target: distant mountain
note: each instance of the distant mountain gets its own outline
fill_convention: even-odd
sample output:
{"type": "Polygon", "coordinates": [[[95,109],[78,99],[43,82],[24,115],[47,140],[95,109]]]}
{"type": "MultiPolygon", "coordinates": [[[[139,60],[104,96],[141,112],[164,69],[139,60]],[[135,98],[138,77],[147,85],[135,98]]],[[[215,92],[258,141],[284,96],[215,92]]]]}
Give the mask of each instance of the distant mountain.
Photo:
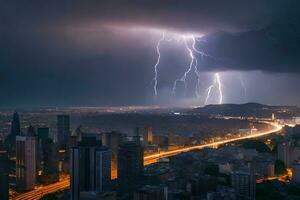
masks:
{"type": "Polygon", "coordinates": [[[257,103],[247,103],[243,104],[234,104],[208,105],[204,107],[195,108],[189,112],[191,113],[205,115],[209,115],[209,116],[213,115],[234,116],[242,116],[247,117],[251,116],[260,117],[271,117],[272,113],[274,113],[281,116],[282,117],[290,117],[291,115],[291,110],[295,110],[295,107],[283,106],[273,106],[265,105],[257,103]]]}

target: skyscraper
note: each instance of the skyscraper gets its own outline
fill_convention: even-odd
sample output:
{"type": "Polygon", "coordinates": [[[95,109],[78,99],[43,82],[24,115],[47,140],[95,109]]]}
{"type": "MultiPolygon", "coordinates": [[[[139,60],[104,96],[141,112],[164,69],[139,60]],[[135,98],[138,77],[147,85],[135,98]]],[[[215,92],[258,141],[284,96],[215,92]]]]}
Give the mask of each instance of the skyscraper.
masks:
{"type": "Polygon", "coordinates": [[[59,177],[58,162],[58,148],[57,143],[53,143],[53,141],[49,138],[45,140],[42,140],[42,147],[43,157],[42,155],[43,163],[43,176],[46,177],[48,182],[54,182],[58,181],[59,177]]]}
{"type": "Polygon", "coordinates": [[[8,154],[6,150],[4,148],[1,141],[0,142],[0,199],[3,200],[8,200],[9,198],[9,189],[8,168],[8,154]]]}
{"type": "Polygon", "coordinates": [[[119,145],[121,141],[122,137],[122,135],[121,133],[113,132],[102,133],[102,143],[103,145],[108,147],[111,149],[112,153],[111,165],[113,172],[116,172],[113,175],[115,176],[112,178],[116,178],[117,176],[117,169],[118,153],[119,145]]]}
{"type": "MultiPolygon", "coordinates": [[[[37,175],[41,175],[43,170],[44,162],[44,149],[45,141],[48,140],[49,136],[49,128],[45,127],[41,128],[37,128],[36,139],[36,143],[37,147],[36,156],[37,156],[36,163],[37,175]]],[[[50,151],[52,150],[50,149],[49,149],[50,151]]]]}
{"type": "Polygon", "coordinates": [[[295,162],[291,164],[292,172],[292,181],[296,183],[300,183],[300,162],[295,162]]]}
{"type": "Polygon", "coordinates": [[[36,136],[36,132],[35,128],[31,125],[27,128],[27,136],[31,137],[35,137],[36,136]]]}
{"type": "Polygon", "coordinates": [[[21,131],[20,122],[19,116],[17,112],[16,111],[13,115],[13,120],[12,118],[11,126],[10,135],[7,137],[5,142],[10,155],[13,156],[15,156],[16,146],[16,136],[21,135],[21,131]]]}
{"type": "Polygon", "coordinates": [[[34,137],[22,136],[17,136],[16,139],[16,185],[18,190],[28,190],[33,188],[35,184],[36,178],[36,141],[34,137]]]}
{"type": "Polygon", "coordinates": [[[120,182],[125,184],[128,183],[134,182],[138,179],[143,175],[143,150],[142,146],[135,142],[126,142],[122,144],[121,144],[119,148],[118,157],[118,178],[120,182]]]}
{"type": "Polygon", "coordinates": [[[169,130],[168,135],[168,145],[174,145],[176,143],[175,138],[174,132],[171,130],[169,130]]]}
{"type": "Polygon", "coordinates": [[[147,127],[145,130],[144,134],[143,132],[143,141],[144,145],[147,145],[152,144],[153,140],[153,138],[152,127],[147,127]]]}
{"type": "Polygon", "coordinates": [[[278,151],[277,149],[278,155],[278,159],[284,162],[284,163],[286,167],[290,167],[291,161],[291,147],[289,143],[285,142],[283,143],[278,145],[278,151]]]}
{"type": "Polygon", "coordinates": [[[61,147],[66,147],[66,144],[70,135],[70,117],[67,115],[58,115],[57,118],[57,137],[58,143],[59,143],[61,147]]]}
{"type": "Polygon", "coordinates": [[[11,135],[18,136],[16,135],[20,135],[21,132],[20,123],[19,115],[16,111],[13,115],[13,119],[11,125],[11,135]]]}
{"type": "Polygon", "coordinates": [[[40,127],[38,128],[37,129],[37,133],[38,139],[45,140],[47,140],[49,137],[49,128],[47,127],[40,127]]]}
{"type": "Polygon", "coordinates": [[[255,200],[256,192],[256,179],[254,174],[247,170],[246,171],[242,170],[244,171],[238,171],[232,172],[231,177],[232,187],[233,187],[238,198],[239,199],[255,200]]]}
{"type": "Polygon", "coordinates": [[[93,192],[100,193],[109,189],[111,178],[111,151],[108,147],[101,146],[101,142],[94,137],[85,137],[83,136],[81,141],[78,146],[71,149],[71,199],[76,200],[80,199],[80,192],[93,192]]]}

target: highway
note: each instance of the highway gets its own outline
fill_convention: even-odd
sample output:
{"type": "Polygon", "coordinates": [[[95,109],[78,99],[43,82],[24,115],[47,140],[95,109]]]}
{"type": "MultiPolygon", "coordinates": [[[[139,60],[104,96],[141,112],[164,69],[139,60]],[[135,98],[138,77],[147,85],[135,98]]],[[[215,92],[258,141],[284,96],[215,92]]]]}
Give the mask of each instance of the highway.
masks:
{"type": "Polygon", "coordinates": [[[263,131],[249,135],[227,139],[210,143],[206,144],[197,145],[188,147],[184,147],[179,149],[169,151],[161,152],[155,154],[149,155],[144,157],[144,164],[147,165],[151,164],[152,161],[167,157],[173,156],[181,153],[199,149],[202,149],[207,147],[211,147],[218,146],[224,144],[246,139],[256,138],[268,135],[280,131],[282,128],[282,126],[281,126],[276,123],[263,121],[263,123],[265,123],[273,126],[271,127],[274,127],[267,131],[263,131]]]}
{"type": "Polygon", "coordinates": [[[21,194],[11,199],[16,200],[36,200],[40,199],[43,195],[50,193],[57,192],[69,188],[69,184],[70,180],[69,178],[65,178],[65,179],[59,181],[59,182],[44,186],[41,186],[31,191],[24,193],[21,194]]]}
{"type": "MultiPolygon", "coordinates": [[[[167,151],[145,156],[144,159],[144,166],[146,166],[154,163],[158,161],[159,159],[168,157],[176,155],[181,153],[204,148],[218,146],[224,144],[246,139],[256,138],[268,135],[280,131],[283,127],[273,122],[262,121],[262,122],[270,125],[273,127],[269,130],[256,133],[249,135],[242,136],[238,137],[214,142],[206,144],[197,145],[188,147],[184,147],[179,149],[167,151]]],[[[40,187],[31,191],[24,193],[21,194],[14,198],[12,199],[17,200],[36,200],[40,199],[43,195],[50,193],[57,192],[69,188],[69,178],[66,178],[56,183],[44,186],[40,186],[40,187]]]]}

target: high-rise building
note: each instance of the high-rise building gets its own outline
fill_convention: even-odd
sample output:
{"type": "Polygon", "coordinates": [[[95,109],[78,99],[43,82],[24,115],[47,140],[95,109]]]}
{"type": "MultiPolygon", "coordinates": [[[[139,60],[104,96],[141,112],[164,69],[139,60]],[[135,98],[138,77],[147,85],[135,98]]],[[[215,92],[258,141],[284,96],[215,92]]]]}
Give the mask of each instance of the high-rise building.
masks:
{"type": "Polygon", "coordinates": [[[168,135],[168,145],[174,145],[176,143],[175,140],[175,136],[173,131],[171,130],[169,130],[168,135]]]}
{"type": "Polygon", "coordinates": [[[286,167],[290,167],[291,161],[291,148],[289,143],[283,143],[278,145],[278,159],[284,162],[284,163],[286,167]]]}
{"type": "Polygon", "coordinates": [[[256,156],[258,157],[251,158],[253,159],[248,163],[248,166],[250,166],[251,171],[257,175],[263,176],[266,177],[273,177],[275,174],[275,161],[272,159],[264,156],[260,157],[256,156]]]}
{"type": "Polygon", "coordinates": [[[36,137],[37,136],[35,128],[31,125],[29,125],[28,129],[27,127],[27,132],[26,136],[32,137],[36,137]]]}
{"type": "Polygon", "coordinates": [[[169,144],[168,136],[164,135],[154,135],[153,138],[153,144],[160,146],[168,146],[169,144]]]}
{"type": "Polygon", "coordinates": [[[67,142],[70,136],[70,119],[69,115],[58,115],[57,118],[57,137],[58,143],[59,143],[61,147],[66,147],[67,142]]]}
{"type": "Polygon", "coordinates": [[[296,162],[292,163],[291,167],[292,169],[292,181],[296,183],[300,183],[300,162],[296,162]]]}
{"type": "Polygon", "coordinates": [[[45,146],[44,148],[45,143],[49,138],[49,128],[45,127],[41,127],[43,128],[37,128],[36,139],[37,139],[36,142],[37,148],[36,155],[37,157],[36,162],[36,166],[37,174],[38,176],[42,174],[43,170],[44,162],[44,152],[45,146]]]}
{"type": "Polygon", "coordinates": [[[80,199],[80,192],[93,192],[100,193],[108,190],[110,186],[111,176],[111,151],[108,147],[101,146],[101,142],[94,137],[83,137],[81,142],[79,142],[78,146],[71,149],[71,199],[76,200],[80,199]]]}
{"type": "Polygon", "coordinates": [[[13,115],[13,119],[11,125],[11,133],[9,134],[16,136],[21,134],[21,130],[20,123],[19,115],[16,111],[13,115]]]}
{"type": "Polygon", "coordinates": [[[36,178],[36,141],[34,137],[22,136],[17,136],[16,139],[16,185],[18,190],[28,190],[33,188],[35,184],[36,178]]]}
{"type": "MultiPolygon", "coordinates": [[[[112,151],[113,154],[116,154],[117,154],[117,153],[122,137],[121,133],[113,132],[106,132],[108,133],[103,133],[102,136],[102,144],[105,146],[109,147],[112,151]]],[[[114,155],[116,156],[118,155],[114,155]]]]}
{"type": "Polygon", "coordinates": [[[9,198],[9,185],[8,172],[9,174],[8,165],[8,153],[4,148],[1,141],[0,142],[0,199],[3,200],[8,200],[9,198]]]}
{"type": "Polygon", "coordinates": [[[144,130],[146,131],[143,133],[143,143],[144,145],[148,145],[153,143],[153,138],[152,127],[148,127],[144,130]]]}
{"type": "Polygon", "coordinates": [[[117,132],[108,132],[102,134],[102,143],[103,145],[108,147],[111,149],[112,153],[111,166],[114,173],[112,174],[113,176],[113,178],[117,178],[117,170],[118,152],[119,146],[122,139],[122,134],[117,132]]]}
{"type": "Polygon", "coordinates": [[[126,142],[122,144],[121,144],[119,148],[118,157],[118,178],[122,184],[123,182],[124,184],[133,182],[143,175],[143,150],[142,146],[135,142],[126,142]]]}
{"type": "Polygon", "coordinates": [[[5,142],[9,153],[11,156],[15,156],[16,146],[16,136],[21,135],[21,131],[20,122],[19,116],[17,112],[16,111],[13,115],[13,120],[12,118],[11,126],[10,135],[7,137],[5,142]]]}
{"type": "Polygon", "coordinates": [[[231,176],[231,180],[232,186],[233,187],[238,198],[239,199],[255,200],[256,192],[256,179],[254,174],[247,170],[244,170],[240,171],[236,171],[232,172],[231,176]]]}
{"type": "Polygon", "coordinates": [[[55,182],[59,180],[58,160],[58,147],[56,143],[52,143],[54,142],[52,140],[48,138],[49,139],[43,140],[42,145],[43,149],[42,147],[43,157],[42,156],[43,164],[42,170],[43,168],[43,174],[42,172],[43,177],[47,177],[48,184],[50,182],[55,182]]]}
{"type": "Polygon", "coordinates": [[[79,141],[81,141],[81,138],[83,133],[81,129],[82,129],[81,125],[77,127],[70,135],[68,143],[68,148],[67,148],[68,150],[72,149],[72,148],[77,146],[79,141]]]}
{"type": "Polygon", "coordinates": [[[49,132],[50,132],[48,127],[41,127],[37,128],[37,133],[38,139],[45,140],[47,140],[49,137],[49,132]]]}

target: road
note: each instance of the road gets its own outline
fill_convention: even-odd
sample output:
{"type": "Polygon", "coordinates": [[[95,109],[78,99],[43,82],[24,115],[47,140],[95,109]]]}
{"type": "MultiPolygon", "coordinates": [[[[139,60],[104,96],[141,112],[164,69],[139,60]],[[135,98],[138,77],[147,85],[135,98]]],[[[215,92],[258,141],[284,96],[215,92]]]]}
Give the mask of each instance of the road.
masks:
{"type": "Polygon", "coordinates": [[[50,193],[57,192],[69,188],[69,184],[70,180],[69,178],[66,178],[56,183],[51,184],[46,186],[42,186],[29,192],[23,193],[13,198],[13,200],[36,200],[40,199],[43,195],[50,193]]]}
{"type": "Polygon", "coordinates": [[[202,149],[207,147],[211,147],[218,146],[224,144],[246,139],[256,138],[264,136],[280,131],[282,128],[283,127],[277,124],[278,123],[268,122],[263,122],[270,125],[272,125],[273,128],[267,131],[263,131],[249,135],[239,137],[228,139],[223,140],[214,142],[207,144],[196,145],[194,146],[189,147],[185,147],[178,149],[164,152],[160,152],[155,154],[149,155],[144,157],[144,164],[147,165],[151,164],[152,161],[167,157],[173,156],[181,153],[186,152],[193,150],[202,149]]]}
{"type": "MultiPolygon", "coordinates": [[[[263,122],[267,124],[272,125],[272,127],[270,130],[244,136],[218,141],[207,144],[197,145],[188,147],[184,147],[179,149],[167,151],[145,156],[144,159],[144,165],[146,166],[156,162],[160,159],[176,155],[181,153],[199,149],[202,149],[208,147],[218,146],[224,144],[246,139],[256,138],[268,135],[279,131],[283,128],[282,127],[276,123],[263,121],[263,122]]],[[[65,179],[53,184],[45,186],[41,186],[41,187],[29,192],[21,194],[14,198],[16,200],[36,200],[40,199],[43,195],[63,190],[69,188],[69,178],[65,179]]]]}

